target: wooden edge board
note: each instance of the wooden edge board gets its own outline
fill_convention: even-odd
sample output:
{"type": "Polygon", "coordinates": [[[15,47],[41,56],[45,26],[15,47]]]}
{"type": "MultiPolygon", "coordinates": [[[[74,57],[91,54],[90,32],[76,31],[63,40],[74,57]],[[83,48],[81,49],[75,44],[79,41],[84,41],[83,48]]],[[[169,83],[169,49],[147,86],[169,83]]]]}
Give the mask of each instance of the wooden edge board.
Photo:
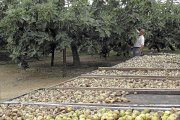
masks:
{"type": "Polygon", "coordinates": [[[155,79],[159,78],[157,79],[180,79],[180,77],[165,76],[141,76],[127,75],[95,75],[87,74],[83,74],[79,77],[83,77],[86,78],[84,77],[89,78],[134,78],[145,79],[150,78],[155,79]]]}
{"type": "Polygon", "coordinates": [[[150,51],[146,53],[143,55],[152,56],[157,56],[162,55],[167,56],[171,56],[174,55],[172,56],[179,54],[177,53],[168,53],[164,51],[165,52],[161,51],[163,52],[154,52],[150,51]]]}
{"type": "Polygon", "coordinates": [[[163,55],[170,56],[168,55],[172,53],[168,53],[160,52],[161,53],[157,52],[152,52],[152,54],[150,50],[149,52],[144,55],[152,56],[163,55]]]}
{"type": "Polygon", "coordinates": [[[59,87],[51,88],[53,87],[49,88],[42,88],[39,90],[46,89],[53,89],[51,90],[56,89],[64,89],[62,90],[66,89],[64,90],[68,89],[81,90],[114,90],[129,91],[176,91],[180,92],[180,89],[178,89],[164,88],[160,89],[162,88],[118,88],[104,87],[59,87]]]}
{"type": "Polygon", "coordinates": [[[135,88],[129,89],[113,88],[106,88],[92,87],[93,88],[87,87],[59,87],[59,88],[57,87],[55,88],[49,88],[49,90],[69,90],[67,89],[76,90],[103,90],[118,91],[126,91],[130,93],[128,94],[134,94],[136,92],[138,94],[147,94],[162,95],[180,95],[180,89],[164,89],[148,88],[135,88]]]}
{"type": "MultiPolygon", "coordinates": [[[[121,77],[117,76],[109,76],[111,77],[106,76],[102,75],[104,76],[101,76],[97,75],[99,76],[94,75],[91,77],[92,76],[83,75],[81,76],[79,76],[71,80],[73,81],[77,79],[83,79],[81,78],[88,79],[104,79],[102,78],[106,79],[104,78],[111,79],[115,79],[119,80],[126,79],[132,79],[137,80],[135,79],[140,80],[142,79],[143,81],[144,79],[151,80],[180,80],[180,77],[177,78],[177,79],[173,77],[169,78],[163,77],[164,78],[160,77],[155,78],[157,77],[147,77],[147,78],[144,76],[139,76],[141,77],[137,76],[138,77],[130,76],[121,76],[123,77],[119,76],[121,77]]],[[[70,81],[66,81],[68,82],[64,82],[61,84],[65,83],[72,82],[70,81]]]]}
{"type": "Polygon", "coordinates": [[[44,102],[2,102],[4,103],[0,103],[1,104],[9,104],[14,105],[12,104],[19,105],[17,104],[26,105],[31,105],[48,106],[70,106],[76,108],[76,107],[81,108],[92,108],[90,107],[95,108],[114,108],[118,109],[122,108],[127,109],[140,109],[138,108],[143,109],[148,108],[157,110],[161,109],[165,109],[169,108],[167,109],[175,108],[180,109],[180,105],[178,104],[126,104],[128,103],[124,104],[99,104],[91,103],[93,104],[85,103],[72,103],[74,104],[68,103],[60,103],[44,102]]]}
{"type": "MultiPolygon", "coordinates": [[[[170,63],[175,64],[179,64],[179,62],[173,61],[153,61],[156,63],[163,63],[161,62],[166,63],[170,63]]],[[[170,67],[170,69],[171,69],[171,68],[170,67]]],[[[172,67],[172,69],[173,69],[173,68],[172,67]]]]}
{"type": "Polygon", "coordinates": [[[133,67],[135,68],[131,67],[122,68],[108,67],[99,67],[98,70],[114,70],[127,71],[134,70],[139,71],[139,70],[143,71],[150,70],[154,71],[155,70],[161,70],[174,71],[180,70],[180,69],[176,68],[167,68],[169,69],[163,68],[145,68],[141,67],[137,68],[133,67]]]}

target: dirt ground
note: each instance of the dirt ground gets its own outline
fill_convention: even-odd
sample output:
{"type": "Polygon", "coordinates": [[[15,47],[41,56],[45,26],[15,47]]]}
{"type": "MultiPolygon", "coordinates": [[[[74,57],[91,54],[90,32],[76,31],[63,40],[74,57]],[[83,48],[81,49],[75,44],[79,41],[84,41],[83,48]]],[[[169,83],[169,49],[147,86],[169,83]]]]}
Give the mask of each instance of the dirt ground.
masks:
{"type": "MultiPolygon", "coordinates": [[[[55,65],[54,67],[50,67],[50,57],[45,57],[40,59],[40,61],[34,60],[29,63],[30,67],[30,68],[26,70],[26,71],[19,68],[18,68],[17,64],[13,64],[8,60],[10,59],[4,59],[1,54],[0,57],[0,101],[3,101],[17,96],[31,91],[39,88],[43,88],[55,85],[69,79],[80,75],[91,71],[96,69],[100,66],[111,66],[119,63],[125,60],[125,58],[120,58],[122,57],[112,56],[106,59],[108,60],[101,59],[96,55],[97,56],[85,55],[81,55],[80,60],[81,58],[81,66],[77,68],[72,65],[72,59],[71,55],[68,55],[67,60],[67,76],[65,77],[62,76],[62,56],[56,57],[55,60],[55,65]]],[[[59,54],[61,53],[56,53],[59,54]]]]}

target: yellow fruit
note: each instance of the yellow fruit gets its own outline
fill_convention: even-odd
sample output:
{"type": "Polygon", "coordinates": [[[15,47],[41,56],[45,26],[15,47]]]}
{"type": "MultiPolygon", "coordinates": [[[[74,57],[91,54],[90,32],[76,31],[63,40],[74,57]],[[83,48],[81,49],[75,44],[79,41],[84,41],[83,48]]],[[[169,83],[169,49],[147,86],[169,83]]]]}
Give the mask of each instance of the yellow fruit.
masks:
{"type": "Polygon", "coordinates": [[[140,115],[140,112],[138,110],[134,110],[133,113],[137,115],[140,115]]]}
{"type": "Polygon", "coordinates": [[[114,120],[114,118],[112,117],[107,117],[107,120],[114,120]]]}
{"type": "Polygon", "coordinates": [[[153,115],[152,120],[158,120],[160,119],[156,116],[154,116],[153,115]]]}
{"type": "Polygon", "coordinates": [[[165,111],[164,114],[165,115],[169,116],[171,113],[170,111],[165,111]]]}
{"type": "Polygon", "coordinates": [[[91,118],[94,120],[99,120],[100,118],[96,115],[95,115],[91,118]]]}
{"type": "Polygon", "coordinates": [[[118,115],[121,113],[117,110],[112,111],[118,115]]]}
{"type": "Polygon", "coordinates": [[[84,118],[79,118],[79,120],[87,120],[84,118]]]}
{"type": "Polygon", "coordinates": [[[163,120],[167,120],[168,116],[166,115],[164,115],[160,118],[163,120]]]}
{"type": "Polygon", "coordinates": [[[67,107],[66,109],[68,112],[73,111],[73,108],[71,107],[67,107]]]}
{"type": "Polygon", "coordinates": [[[146,113],[145,115],[146,119],[151,119],[151,117],[150,113],[146,113]]]}
{"type": "Polygon", "coordinates": [[[121,117],[117,120],[126,120],[126,119],[125,115],[124,117],[121,117]]]}
{"type": "Polygon", "coordinates": [[[41,116],[38,116],[37,120],[43,120],[45,119],[41,116]]]}
{"type": "Polygon", "coordinates": [[[83,114],[82,114],[78,117],[81,118],[85,118],[87,117],[83,114]]]}
{"type": "Polygon", "coordinates": [[[127,115],[126,118],[128,120],[133,120],[133,117],[129,115],[127,115]]]}
{"type": "Polygon", "coordinates": [[[131,115],[133,113],[131,111],[127,111],[126,110],[125,115],[131,115]]]}
{"type": "Polygon", "coordinates": [[[134,120],[138,115],[134,114],[136,113],[131,113],[133,114],[131,115],[134,120]]]}
{"type": "Polygon", "coordinates": [[[143,110],[143,113],[150,113],[150,109],[147,109],[147,108],[143,110]]]}
{"type": "Polygon", "coordinates": [[[138,115],[140,116],[144,119],[146,119],[146,115],[142,113],[143,114],[138,115]]]}
{"type": "Polygon", "coordinates": [[[121,117],[125,116],[125,110],[120,110],[120,115],[121,117]]]}
{"type": "Polygon", "coordinates": [[[171,114],[167,119],[168,120],[176,120],[177,116],[175,114],[171,114]]]}
{"type": "Polygon", "coordinates": [[[134,119],[137,120],[145,120],[140,116],[138,116],[134,119]]]}

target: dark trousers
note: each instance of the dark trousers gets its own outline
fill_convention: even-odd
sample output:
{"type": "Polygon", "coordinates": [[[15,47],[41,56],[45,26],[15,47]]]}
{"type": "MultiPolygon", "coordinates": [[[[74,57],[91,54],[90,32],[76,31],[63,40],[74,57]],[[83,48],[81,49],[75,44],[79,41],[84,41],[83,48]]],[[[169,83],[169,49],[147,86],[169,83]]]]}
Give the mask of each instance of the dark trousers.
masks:
{"type": "Polygon", "coordinates": [[[140,47],[133,47],[133,56],[141,56],[141,51],[140,47]]]}

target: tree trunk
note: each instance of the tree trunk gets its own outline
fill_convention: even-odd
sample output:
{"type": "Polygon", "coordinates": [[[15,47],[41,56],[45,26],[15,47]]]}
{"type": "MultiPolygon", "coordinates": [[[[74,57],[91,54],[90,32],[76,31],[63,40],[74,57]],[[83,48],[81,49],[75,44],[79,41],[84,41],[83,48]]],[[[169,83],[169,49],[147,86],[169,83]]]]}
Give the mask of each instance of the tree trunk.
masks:
{"type": "Polygon", "coordinates": [[[55,50],[53,48],[51,54],[52,54],[51,57],[51,67],[54,66],[54,56],[55,50]]]}
{"type": "Polygon", "coordinates": [[[54,61],[55,51],[56,45],[55,44],[51,44],[51,67],[54,66],[54,61]]]}
{"type": "Polygon", "coordinates": [[[63,77],[66,77],[66,48],[64,48],[63,51],[63,77]]]}
{"type": "Polygon", "coordinates": [[[149,49],[156,49],[158,53],[159,52],[161,51],[158,45],[156,44],[154,44],[150,46],[149,49]]]}
{"type": "Polygon", "coordinates": [[[80,60],[77,48],[76,44],[73,42],[71,44],[71,49],[73,57],[73,63],[75,66],[79,66],[80,64],[80,60]]]}
{"type": "Polygon", "coordinates": [[[19,64],[22,69],[27,70],[25,69],[29,68],[28,62],[26,61],[27,57],[27,55],[23,55],[19,57],[18,57],[20,61],[20,63],[19,64]]]}
{"type": "Polygon", "coordinates": [[[175,48],[171,45],[173,44],[168,43],[170,44],[168,45],[171,50],[174,51],[175,51],[175,48]]]}

